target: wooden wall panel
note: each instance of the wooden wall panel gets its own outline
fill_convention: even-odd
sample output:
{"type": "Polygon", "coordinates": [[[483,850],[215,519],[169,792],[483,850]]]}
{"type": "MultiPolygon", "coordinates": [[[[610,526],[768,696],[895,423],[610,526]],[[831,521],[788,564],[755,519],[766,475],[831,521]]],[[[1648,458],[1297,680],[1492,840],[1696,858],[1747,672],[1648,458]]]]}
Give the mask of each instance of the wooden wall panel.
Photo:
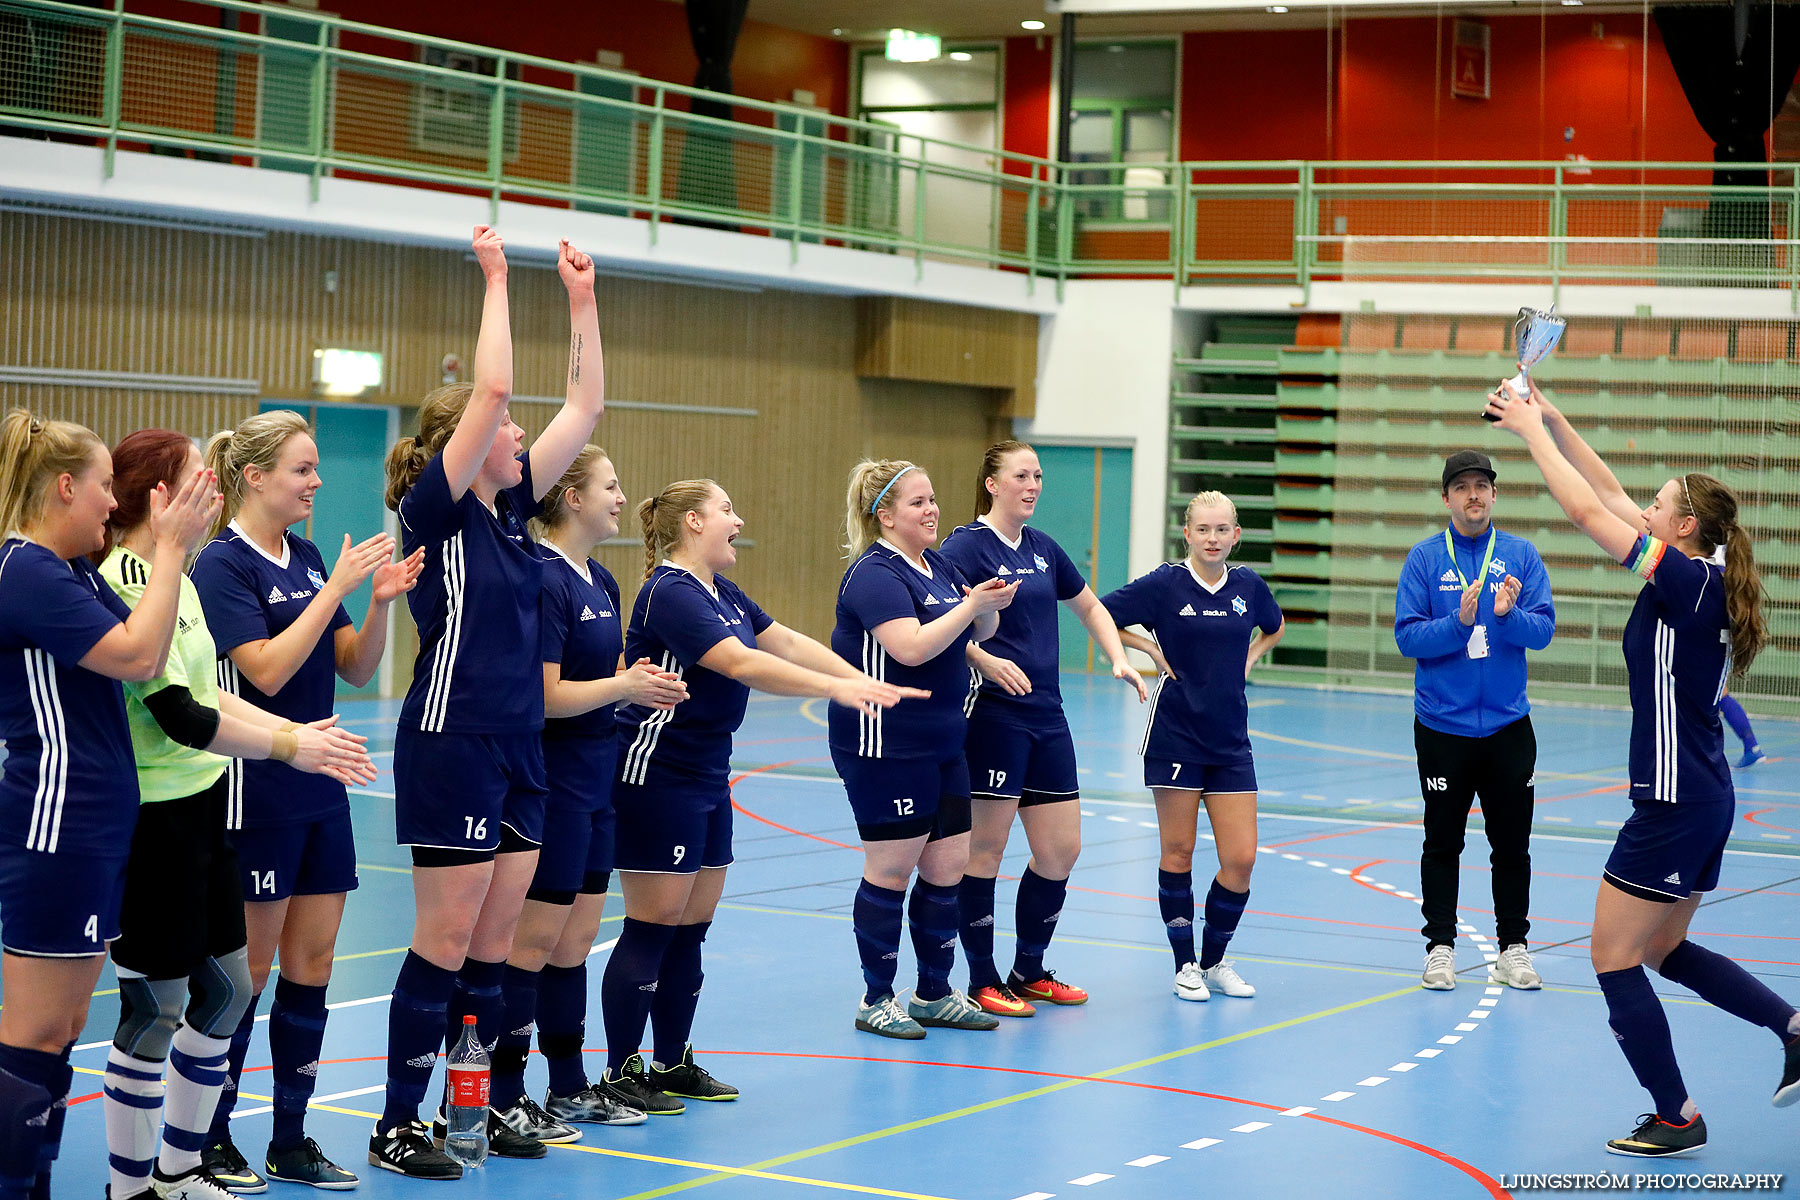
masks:
{"type": "Polygon", "coordinates": [[[1039,318],[1033,314],[950,305],[897,297],[864,297],[857,301],[857,370],[862,376],[998,388],[1012,393],[1003,400],[1007,416],[1030,417],[1035,409],[1035,380],[1039,318]]]}
{"type": "MultiPolygon", "coordinates": [[[[753,416],[613,407],[595,435],[613,456],[629,499],[622,536],[637,537],[636,502],[674,479],[711,476],[730,493],[747,522],[736,578],[781,621],[822,639],[829,634],[839,578],[845,486],[850,466],[866,455],[912,458],[933,472],[948,527],[969,519],[974,473],[984,444],[1008,431],[1003,413],[1021,364],[1035,365],[1036,317],[979,317],[980,382],[923,382],[859,377],[857,300],[809,293],[755,292],[602,276],[597,286],[608,396],[617,401],[756,410],[753,416]],[[1002,326],[1019,341],[1002,354],[1002,326]],[[997,355],[1014,363],[1001,383],[997,355]]],[[[386,356],[387,380],[370,402],[400,405],[402,429],[412,428],[417,401],[441,381],[441,359],[450,352],[471,364],[482,299],[480,276],[467,251],[381,244],[281,231],[253,234],[0,211],[0,261],[7,262],[7,286],[0,294],[0,366],[147,373],[261,381],[258,394],[214,395],[57,384],[0,383],[0,402],[86,423],[112,443],[134,428],[163,424],[201,436],[254,412],[259,399],[310,399],[312,349],[322,344],[377,349],[386,356]]],[[[516,421],[534,435],[560,404],[567,362],[568,303],[556,271],[541,263],[515,262],[510,278],[516,421]]],[[[632,597],[643,569],[640,546],[614,543],[596,552],[632,597]]],[[[397,648],[409,644],[410,626],[402,620],[394,633],[397,648]]]]}

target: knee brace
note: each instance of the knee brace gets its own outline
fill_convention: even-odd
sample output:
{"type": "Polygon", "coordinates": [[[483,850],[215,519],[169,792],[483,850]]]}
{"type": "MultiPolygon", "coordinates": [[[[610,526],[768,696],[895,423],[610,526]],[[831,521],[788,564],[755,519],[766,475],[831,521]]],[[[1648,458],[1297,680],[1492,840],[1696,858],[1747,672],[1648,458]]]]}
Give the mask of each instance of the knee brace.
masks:
{"type": "Polygon", "coordinates": [[[119,974],[120,1020],[112,1043],[121,1052],[147,1062],[166,1061],[172,1039],[181,1019],[182,1006],[188,991],[188,981],[184,979],[151,980],[121,970],[119,974]]]}
{"type": "Polygon", "coordinates": [[[190,995],[187,1011],[188,1024],[197,1031],[213,1038],[229,1038],[236,1028],[253,994],[246,949],[241,947],[226,955],[205,960],[189,979],[190,995]]]}

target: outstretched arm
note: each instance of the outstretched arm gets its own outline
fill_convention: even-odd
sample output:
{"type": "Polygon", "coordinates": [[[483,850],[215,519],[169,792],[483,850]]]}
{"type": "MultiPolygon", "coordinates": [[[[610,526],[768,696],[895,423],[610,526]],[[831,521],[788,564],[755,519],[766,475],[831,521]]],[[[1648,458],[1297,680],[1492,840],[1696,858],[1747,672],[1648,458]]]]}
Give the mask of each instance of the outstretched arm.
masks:
{"type": "Polygon", "coordinates": [[[550,491],[589,439],[604,408],[604,374],[594,286],[594,268],[591,258],[564,239],[560,244],[558,269],[569,297],[571,328],[569,371],[564,404],[529,449],[534,494],[539,500],[550,491]]]}
{"type": "Polygon", "coordinates": [[[1522,438],[1544,477],[1548,489],[1571,520],[1616,562],[1624,560],[1643,531],[1641,524],[1629,522],[1602,501],[1592,485],[1565,456],[1545,426],[1544,411],[1533,395],[1522,400],[1510,398],[1502,388],[1489,396],[1488,413],[1494,416],[1496,425],[1522,438]]]}
{"type": "Polygon", "coordinates": [[[1110,613],[1099,601],[1091,587],[1085,587],[1077,594],[1064,602],[1079,620],[1108,659],[1113,677],[1124,681],[1136,690],[1141,703],[1148,700],[1148,691],[1140,674],[1128,661],[1119,631],[1110,613]]]}
{"type": "Polygon", "coordinates": [[[486,225],[474,227],[473,248],[486,281],[481,324],[475,352],[473,394],[443,452],[445,472],[452,502],[459,501],[476,477],[501,426],[512,392],[512,345],[504,243],[498,233],[486,225]]]}
{"type": "Polygon", "coordinates": [[[1548,400],[1534,381],[1530,385],[1531,399],[1538,403],[1543,413],[1543,424],[1564,456],[1591,488],[1604,506],[1630,524],[1636,525],[1641,509],[1628,496],[1614,474],[1595,451],[1588,445],[1558,408],[1548,400]]]}

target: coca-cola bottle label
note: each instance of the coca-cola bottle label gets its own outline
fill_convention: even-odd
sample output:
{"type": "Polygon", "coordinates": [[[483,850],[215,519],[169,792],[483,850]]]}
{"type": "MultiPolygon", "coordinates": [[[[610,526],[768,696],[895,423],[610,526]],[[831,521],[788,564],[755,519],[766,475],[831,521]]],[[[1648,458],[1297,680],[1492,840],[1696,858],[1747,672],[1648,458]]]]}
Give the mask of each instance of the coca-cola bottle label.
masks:
{"type": "Polygon", "coordinates": [[[484,1069],[452,1069],[448,1071],[450,1086],[450,1101],[451,1105],[486,1108],[489,1104],[489,1072],[484,1069]]]}

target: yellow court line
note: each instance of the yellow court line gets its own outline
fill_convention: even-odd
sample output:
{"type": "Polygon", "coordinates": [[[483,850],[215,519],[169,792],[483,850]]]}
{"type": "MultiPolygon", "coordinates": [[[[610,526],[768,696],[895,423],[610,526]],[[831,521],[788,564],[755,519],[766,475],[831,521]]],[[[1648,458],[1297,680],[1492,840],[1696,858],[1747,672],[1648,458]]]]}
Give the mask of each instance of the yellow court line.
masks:
{"type": "MultiPolygon", "coordinates": [[[[1135,1071],[1266,1034],[1290,1028],[1417,992],[1416,984],[1349,1003],[1093,1073],[1083,1079],[1063,1080],[1046,1086],[787,1154],[752,1164],[749,1171],[775,1167],[932,1126],[1135,1071]]],[[[653,1200],[732,1177],[722,1173],[629,1195],[620,1200],[653,1200]]]]}

